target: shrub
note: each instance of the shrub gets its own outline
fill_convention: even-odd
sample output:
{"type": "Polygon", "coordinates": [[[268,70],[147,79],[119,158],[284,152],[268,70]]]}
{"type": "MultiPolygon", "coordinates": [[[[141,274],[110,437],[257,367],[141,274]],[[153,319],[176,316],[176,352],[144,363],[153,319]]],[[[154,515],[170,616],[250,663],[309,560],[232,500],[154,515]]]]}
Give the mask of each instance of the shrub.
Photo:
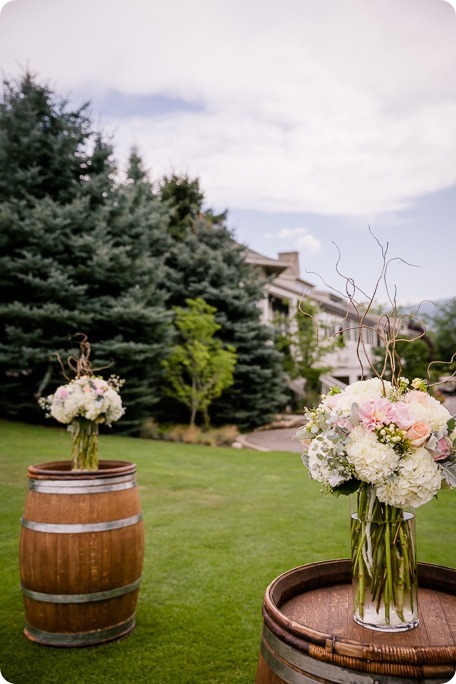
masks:
{"type": "Polygon", "coordinates": [[[149,419],[143,423],[140,434],[141,438],[176,442],[180,442],[188,444],[198,444],[210,446],[230,446],[237,438],[239,434],[237,426],[233,425],[226,425],[215,428],[204,430],[197,426],[177,424],[171,425],[157,423],[155,419],[149,419]]]}

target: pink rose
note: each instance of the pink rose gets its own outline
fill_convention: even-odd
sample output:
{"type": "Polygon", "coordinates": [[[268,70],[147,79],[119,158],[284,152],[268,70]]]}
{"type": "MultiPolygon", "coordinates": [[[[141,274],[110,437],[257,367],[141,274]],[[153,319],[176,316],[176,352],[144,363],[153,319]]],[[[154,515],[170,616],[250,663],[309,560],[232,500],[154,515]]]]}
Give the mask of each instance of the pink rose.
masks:
{"type": "Polygon", "coordinates": [[[415,420],[411,414],[411,410],[409,405],[402,401],[400,401],[392,404],[393,422],[397,425],[399,429],[408,430],[414,424],[415,420]]]}
{"type": "Polygon", "coordinates": [[[422,446],[428,438],[430,434],[429,426],[422,422],[415,422],[407,431],[407,437],[411,442],[412,446],[417,447],[422,446]]]}
{"type": "Polygon", "coordinates": [[[387,425],[391,422],[393,422],[394,416],[391,402],[385,398],[382,397],[363,403],[358,410],[358,418],[367,430],[374,431],[378,424],[383,424],[387,425]]]}
{"type": "Polygon", "coordinates": [[[68,390],[65,386],[62,386],[57,389],[55,394],[58,399],[62,399],[62,400],[66,399],[69,395],[69,391],[68,390]]]}
{"type": "Polygon", "coordinates": [[[438,440],[437,445],[437,450],[431,451],[434,461],[444,460],[450,455],[451,451],[451,446],[450,441],[445,437],[443,437],[438,440]]]}

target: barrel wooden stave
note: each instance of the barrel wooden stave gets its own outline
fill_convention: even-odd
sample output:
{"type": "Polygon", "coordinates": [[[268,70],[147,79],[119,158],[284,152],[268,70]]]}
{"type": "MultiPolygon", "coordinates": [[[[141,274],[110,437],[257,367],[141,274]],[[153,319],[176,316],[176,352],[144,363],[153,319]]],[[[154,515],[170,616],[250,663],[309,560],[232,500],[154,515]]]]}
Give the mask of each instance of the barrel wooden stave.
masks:
{"type": "Polygon", "coordinates": [[[23,530],[20,542],[21,574],[21,583],[25,588],[38,592],[60,594],[89,594],[93,592],[103,591],[126,585],[141,577],[143,554],[143,523],[139,522],[133,526],[103,532],[83,534],[55,534],[23,530]]]}
{"type": "Polygon", "coordinates": [[[23,519],[49,524],[53,523],[62,524],[107,522],[113,520],[130,517],[138,513],[140,509],[137,488],[133,488],[111,492],[95,492],[91,494],[50,494],[33,491],[29,492],[24,510],[23,519]]]}
{"type": "Polygon", "coordinates": [[[96,644],[118,638],[130,632],[135,627],[135,614],[144,553],[144,532],[135,475],[135,465],[124,462],[107,462],[102,470],[89,473],[73,473],[65,461],[29,467],[29,476],[31,481],[23,516],[20,543],[20,570],[26,620],[25,634],[30,640],[52,646],[80,646],[96,644]]]}
{"type": "Polygon", "coordinates": [[[70,634],[77,635],[99,630],[104,630],[117,625],[126,623],[134,613],[138,594],[137,590],[127,595],[103,601],[89,602],[83,604],[73,603],[57,604],[38,601],[24,597],[24,602],[28,616],[27,625],[33,629],[56,634],[57,639],[59,634],[70,634]]]}

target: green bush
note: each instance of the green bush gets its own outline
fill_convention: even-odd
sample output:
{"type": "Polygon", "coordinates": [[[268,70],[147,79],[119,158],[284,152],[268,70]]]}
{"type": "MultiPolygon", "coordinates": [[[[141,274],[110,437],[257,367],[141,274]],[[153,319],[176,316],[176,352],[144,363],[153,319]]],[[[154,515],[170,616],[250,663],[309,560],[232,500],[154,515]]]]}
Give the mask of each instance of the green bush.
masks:
{"type": "Polygon", "coordinates": [[[230,446],[235,442],[239,435],[239,431],[236,425],[226,425],[205,430],[197,426],[192,426],[185,424],[158,424],[154,419],[150,419],[143,424],[140,435],[144,439],[162,440],[172,442],[177,442],[189,444],[197,444],[211,446],[230,446]]]}

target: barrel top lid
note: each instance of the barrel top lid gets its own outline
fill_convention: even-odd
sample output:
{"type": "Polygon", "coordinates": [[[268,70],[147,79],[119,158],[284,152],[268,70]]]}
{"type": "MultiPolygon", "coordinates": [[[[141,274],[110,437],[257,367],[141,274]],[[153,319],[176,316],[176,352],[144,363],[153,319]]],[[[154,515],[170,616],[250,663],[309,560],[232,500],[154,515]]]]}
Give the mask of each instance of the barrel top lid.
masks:
{"type": "Polygon", "coordinates": [[[112,460],[99,460],[99,469],[91,471],[71,470],[72,463],[70,460],[60,461],[47,462],[28,466],[28,478],[39,479],[43,478],[50,479],[59,479],[64,478],[79,479],[102,478],[109,478],[115,476],[130,474],[136,472],[136,464],[128,461],[112,460]]]}
{"type": "Polygon", "coordinates": [[[305,652],[311,647],[328,653],[333,663],[343,664],[343,657],[351,657],[355,663],[376,661],[400,663],[410,665],[410,658],[418,658],[422,664],[447,664],[456,660],[456,569],[418,562],[418,573],[420,596],[420,625],[415,629],[399,634],[373,632],[356,624],[352,618],[351,573],[351,564],[348,558],[300,566],[282,574],[271,583],[266,591],[263,607],[265,623],[278,638],[305,652]]]}

